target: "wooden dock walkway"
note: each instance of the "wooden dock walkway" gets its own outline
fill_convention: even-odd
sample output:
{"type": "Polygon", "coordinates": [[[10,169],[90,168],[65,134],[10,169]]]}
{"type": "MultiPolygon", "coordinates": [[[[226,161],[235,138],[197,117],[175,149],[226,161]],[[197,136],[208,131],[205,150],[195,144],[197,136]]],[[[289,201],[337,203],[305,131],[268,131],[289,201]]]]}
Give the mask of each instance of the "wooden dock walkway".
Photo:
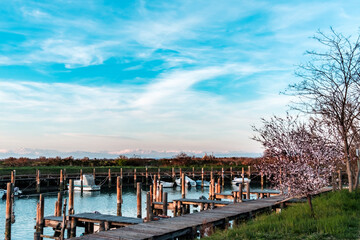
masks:
{"type": "Polygon", "coordinates": [[[172,218],[165,219],[138,224],[116,229],[83,236],[70,239],[75,239],[92,240],[96,239],[103,240],[120,239],[125,240],[144,239],[159,239],[163,240],[168,239],[173,239],[179,237],[196,237],[198,233],[204,230],[204,227],[211,228],[219,226],[222,227],[227,227],[229,221],[249,218],[250,217],[259,212],[263,212],[268,211],[277,206],[287,198],[284,196],[274,196],[276,197],[267,198],[239,203],[229,204],[220,208],[210,209],[195,213],[172,218]]]}

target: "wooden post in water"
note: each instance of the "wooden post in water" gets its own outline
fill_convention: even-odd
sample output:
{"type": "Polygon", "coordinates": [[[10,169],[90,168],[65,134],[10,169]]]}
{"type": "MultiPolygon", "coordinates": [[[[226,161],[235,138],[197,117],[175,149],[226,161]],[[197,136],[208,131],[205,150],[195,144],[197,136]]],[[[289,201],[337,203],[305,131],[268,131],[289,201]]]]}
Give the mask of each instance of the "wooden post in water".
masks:
{"type": "Polygon", "coordinates": [[[167,203],[168,196],[167,192],[163,192],[162,203],[163,201],[163,207],[162,214],[165,216],[167,216],[167,207],[168,201],[167,203]]]}
{"type": "Polygon", "coordinates": [[[248,178],[251,179],[251,166],[248,166],[248,178]]]}
{"type": "MultiPolygon", "coordinates": [[[[36,232],[40,234],[40,237],[43,233],[44,223],[44,199],[42,194],[40,194],[39,198],[39,202],[37,203],[37,207],[36,224],[36,232]]],[[[42,238],[43,237],[38,238],[41,240],[42,238]]]]}
{"type": "Polygon", "coordinates": [[[243,196],[243,186],[240,182],[239,187],[239,192],[238,201],[241,202],[242,202],[243,196]]]}
{"type": "Polygon", "coordinates": [[[202,170],[201,177],[201,182],[202,180],[201,185],[202,189],[204,186],[204,168],[202,168],[201,172],[202,170]]]}
{"type": "Polygon", "coordinates": [[[181,178],[181,188],[182,198],[184,199],[186,197],[185,188],[185,175],[186,174],[182,173],[181,178]]]}
{"type": "Polygon", "coordinates": [[[179,172],[179,178],[183,177],[182,176],[182,169],[180,167],[179,172]]]}
{"type": "Polygon", "coordinates": [[[122,204],[122,192],[121,179],[118,175],[117,180],[117,216],[122,216],[121,206],[122,204]]]}
{"type": "Polygon", "coordinates": [[[149,189],[151,200],[152,202],[154,198],[153,195],[153,185],[150,185],[149,189]]]}
{"type": "Polygon", "coordinates": [[[245,175],[244,171],[244,167],[242,167],[242,175],[241,173],[242,179],[242,184],[244,184],[244,179],[245,175]]]}
{"type": "Polygon", "coordinates": [[[176,175],[175,174],[175,170],[173,166],[172,168],[172,177],[173,181],[175,181],[176,175]]]}
{"type": "Polygon", "coordinates": [[[341,170],[338,170],[338,175],[339,183],[338,181],[339,186],[339,190],[342,190],[342,175],[341,170]]]}
{"type": "MultiPolygon", "coordinates": [[[[61,229],[60,236],[60,240],[64,240],[65,238],[66,221],[66,213],[67,199],[64,199],[64,205],[62,210],[63,216],[61,229]]],[[[61,204],[60,205],[61,207],[61,204]]]]}
{"type": "Polygon", "coordinates": [[[154,175],[153,186],[153,199],[152,201],[156,202],[157,198],[157,189],[158,191],[157,186],[157,175],[154,175]]]}
{"type": "Polygon", "coordinates": [[[148,168],[146,165],[146,174],[145,172],[146,176],[145,174],[145,181],[147,186],[148,184],[148,168]]]}
{"type": "Polygon", "coordinates": [[[94,182],[96,185],[96,170],[97,169],[93,168],[93,176],[94,182]]]}
{"type": "Polygon", "coordinates": [[[36,179],[36,187],[37,193],[40,193],[41,189],[40,188],[40,170],[37,170],[36,179]]]}
{"type": "Polygon", "coordinates": [[[159,184],[159,187],[158,200],[156,201],[161,202],[162,202],[163,192],[163,185],[161,184],[159,184]]]}
{"type": "Polygon", "coordinates": [[[69,207],[68,211],[69,211],[68,215],[73,215],[75,211],[74,210],[74,188],[73,181],[71,178],[69,181],[69,207]]]}
{"type": "Polygon", "coordinates": [[[222,177],[221,181],[221,185],[224,186],[224,168],[222,168],[221,177],[222,177]]]}
{"type": "Polygon", "coordinates": [[[250,182],[247,182],[246,187],[246,198],[249,199],[250,199],[250,182]]]}
{"type": "Polygon", "coordinates": [[[221,180],[222,179],[218,178],[217,185],[217,193],[220,194],[221,192],[221,180]]]}
{"type": "Polygon", "coordinates": [[[111,188],[111,170],[109,167],[108,172],[108,187],[111,188]]]}
{"type": "Polygon", "coordinates": [[[121,167],[120,172],[121,184],[123,181],[123,169],[121,167]]]}
{"type": "Polygon", "coordinates": [[[5,226],[5,240],[10,240],[11,238],[11,224],[12,206],[12,201],[11,197],[13,188],[12,185],[11,181],[10,183],[7,183],[6,203],[6,209],[5,226]]]}
{"type": "Polygon", "coordinates": [[[137,183],[137,218],[142,218],[142,214],[141,210],[142,212],[141,201],[141,183],[139,183],[141,182],[137,183]]]}
{"type": "Polygon", "coordinates": [[[84,170],[80,169],[80,176],[81,190],[81,197],[83,194],[83,171],[84,170]]]}
{"type": "Polygon", "coordinates": [[[57,204],[58,202],[57,207],[57,215],[55,216],[61,216],[62,208],[62,193],[60,192],[58,193],[57,204]]]}
{"type": "Polygon", "coordinates": [[[160,182],[161,177],[160,172],[160,168],[158,168],[158,178],[160,182]]]}
{"type": "Polygon", "coordinates": [[[134,170],[134,187],[136,187],[137,179],[137,173],[135,172],[137,172],[135,167],[134,170]]]}
{"type": "Polygon", "coordinates": [[[264,188],[264,175],[261,171],[261,190],[265,189],[264,188]]]}
{"type": "Polygon", "coordinates": [[[13,185],[14,188],[15,186],[15,182],[16,174],[16,170],[12,170],[11,173],[11,182],[13,185]]]}
{"type": "Polygon", "coordinates": [[[233,180],[233,170],[231,166],[230,168],[230,172],[231,178],[229,179],[233,180]]]}
{"type": "Polygon", "coordinates": [[[194,167],[192,167],[192,174],[193,178],[195,178],[195,174],[194,167]]]}
{"type": "MultiPolygon", "coordinates": [[[[64,189],[64,183],[63,179],[64,181],[63,175],[63,171],[61,168],[60,173],[60,177],[59,182],[60,180],[59,189],[61,191],[65,190],[64,189]]],[[[62,202],[59,203],[61,207],[62,203],[62,202]]]]}
{"type": "Polygon", "coordinates": [[[152,206],[151,199],[151,192],[147,192],[146,207],[146,214],[147,212],[146,218],[146,222],[150,222],[152,219],[152,209],[151,204],[152,206]]]}

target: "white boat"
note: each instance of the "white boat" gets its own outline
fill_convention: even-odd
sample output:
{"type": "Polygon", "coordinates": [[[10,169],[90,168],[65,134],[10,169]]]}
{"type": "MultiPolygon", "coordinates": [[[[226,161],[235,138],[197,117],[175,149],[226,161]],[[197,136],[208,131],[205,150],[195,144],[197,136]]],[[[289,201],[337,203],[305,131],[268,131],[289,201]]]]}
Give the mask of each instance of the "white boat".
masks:
{"type": "Polygon", "coordinates": [[[252,181],[250,179],[246,178],[244,178],[244,182],[242,177],[235,177],[232,181],[232,185],[237,185],[237,186],[242,183],[247,184],[248,184],[252,181]]]}
{"type": "MultiPolygon", "coordinates": [[[[193,187],[196,187],[196,181],[193,180],[187,176],[185,176],[185,181],[186,185],[189,185],[193,187]]],[[[175,180],[176,184],[179,186],[181,186],[181,179],[179,178],[175,180]]]]}
{"type": "Polygon", "coordinates": [[[174,182],[170,182],[160,181],[160,183],[163,187],[164,188],[172,188],[174,186],[174,182]]]}
{"type": "MultiPolygon", "coordinates": [[[[84,173],[83,178],[83,191],[99,191],[101,187],[99,186],[101,185],[96,185],[94,180],[93,175],[85,175],[84,173]]],[[[74,190],[77,191],[81,191],[81,180],[75,180],[74,183],[74,190]]]]}
{"type": "MultiPolygon", "coordinates": [[[[210,182],[209,181],[205,181],[204,179],[203,183],[203,187],[209,187],[210,186],[210,182]]],[[[202,184],[202,180],[196,180],[196,182],[197,186],[201,186],[202,184]]]]}
{"type": "MultiPolygon", "coordinates": [[[[14,195],[15,197],[19,197],[22,193],[22,192],[18,187],[14,187],[14,195]]],[[[5,199],[6,197],[7,190],[1,189],[0,190],[0,197],[1,199],[5,199]]]]}

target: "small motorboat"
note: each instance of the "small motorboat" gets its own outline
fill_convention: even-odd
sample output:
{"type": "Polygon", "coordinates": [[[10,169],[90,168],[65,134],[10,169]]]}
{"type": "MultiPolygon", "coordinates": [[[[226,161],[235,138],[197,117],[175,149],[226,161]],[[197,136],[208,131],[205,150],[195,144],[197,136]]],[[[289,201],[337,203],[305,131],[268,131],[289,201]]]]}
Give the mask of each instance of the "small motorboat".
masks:
{"type": "MultiPolygon", "coordinates": [[[[17,197],[21,196],[22,192],[18,187],[14,187],[14,196],[17,197]]],[[[0,195],[1,199],[5,199],[7,194],[7,190],[1,189],[0,190],[0,195]]]]}
{"type": "Polygon", "coordinates": [[[160,181],[160,185],[164,186],[162,187],[165,188],[172,188],[174,186],[174,182],[170,182],[160,181]]]}
{"type": "MultiPolygon", "coordinates": [[[[205,181],[204,179],[203,183],[203,187],[209,187],[210,186],[210,182],[209,181],[205,181]]],[[[202,180],[196,180],[196,186],[201,186],[202,184],[202,180]]]]}
{"type": "MultiPolygon", "coordinates": [[[[101,185],[96,185],[94,180],[93,175],[88,174],[84,174],[83,177],[83,191],[99,191],[101,187],[99,186],[101,185]]],[[[77,191],[81,191],[81,180],[75,180],[74,183],[74,190],[77,191]]]]}
{"type": "MultiPolygon", "coordinates": [[[[196,187],[197,183],[196,185],[196,181],[193,180],[187,176],[185,176],[185,181],[186,185],[194,187],[196,187]]],[[[179,178],[178,177],[175,181],[178,186],[181,186],[181,179],[179,178]]]]}
{"type": "Polygon", "coordinates": [[[232,185],[236,185],[237,186],[242,183],[247,184],[248,184],[252,181],[248,178],[244,178],[244,179],[241,177],[235,177],[232,181],[232,185]]]}

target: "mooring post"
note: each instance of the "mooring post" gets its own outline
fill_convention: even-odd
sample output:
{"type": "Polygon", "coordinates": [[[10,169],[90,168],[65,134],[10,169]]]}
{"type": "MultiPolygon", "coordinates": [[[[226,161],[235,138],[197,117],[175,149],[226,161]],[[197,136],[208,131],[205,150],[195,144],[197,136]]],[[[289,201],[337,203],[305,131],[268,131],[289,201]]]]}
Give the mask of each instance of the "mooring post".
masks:
{"type": "MultiPolygon", "coordinates": [[[[62,191],[64,190],[63,174],[63,171],[61,168],[60,173],[59,182],[60,180],[59,186],[59,190],[62,191]]],[[[58,203],[61,205],[62,203],[63,202],[58,203]]]]}
{"type": "Polygon", "coordinates": [[[176,177],[175,172],[175,170],[173,166],[172,169],[172,178],[174,183],[176,177]]]}
{"type": "MultiPolygon", "coordinates": [[[[224,186],[224,168],[222,168],[221,172],[222,170],[221,175],[222,179],[221,180],[221,185],[224,186]]],[[[219,193],[220,193],[220,192],[219,191],[219,193]]]]}
{"type": "Polygon", "coordinates": [[[244,178],[245,176],[244,167],[242,167],[242,176],[241,174],[242,178],[242,184],[244,184],[244,178]]]}
{"type": "Polygon", "coordinates": [[[248,178],[251,179],[251,166],[248,166],[248,178]]]}
{"type": "Polygon", "coordinates": [[[246,198],[249,199],[250,199],[250,182],[247,182],[246,185],[246,198]]]}
{"type": "Polygon", "coordinates": [[[158,170],[158,178],[160,182],[161,177],[160,172],[161,171],[159,167],[158,170]]]}
{"type": "Polygon", "coordinates": [[[153,186],[153,196],[152,201],[156,202],[157,196],[157,175],[154,175],[153,186]]]}
{"type": "Polygon", "coordinates": [[[163,192],[163,186],[161,183],[159,186],[158,202],[162,202],[163,192]]]}
{"type": "Polygon", "coordinates": [[[57,200],[58,204],[58,215],[56,216],[61,216],[62,214],[62,200],[63,202],[62,198],[62,194],[60,191],[58,194],[58,202],[57,200]]]}
{"type": "Polygon", "coordinates": [[[182,169],[180,167],[179,172],[179,178],[181,178],[182,174],[182,169]]]}
{"type": "Polygon", "coordinates": [[[201,171],[201,186],[203,189],[204,185],[204,168],[202,168],[201,171]]]}
{"type": "Polygon", "coordinates": [[[37,193],[40,193],[41,189],[40,188],[40,170],[37,170],[36,179],[36,187],[37,193]]]}
{"type": "Polygon", "coordinates": [[[121,184],[123,181],[123,169],[121,167],[120,172],[121,184]]]}
{"type": "Polygon", "coordinates": [[[117,180],[117,216],[122,216],[121,208],[122,202],[122,192],[121,187],[122,189],[121,183],[121,179],[118,175],[117,180]]]}
{"type": "Polygon", "coordinates": [[[231,166],[230,168],[230,173],[231,179],[230,177],[231,181],[233,178],[233,170],[231,166]]]}
{"type": "Polygon", "coordinates": [[[165,216],[167,216],[167,209],[168,211],[167,204],[168,204],[167,200],[168,196],[167,192],[163,192],[163,196],[162,199],[163,205],[162,214],[165,216]]]}
{"type": "Polygon", "coordinates": [[[184,199],[186,197],[185,188],[185,175],[186,174],[182,173],[181,178],[181,191],[182,189],[181,194],[182,192],[182,198],[184,199]]]}
{"type": "Polygon", "coordinates": [[[242,201],[243,197],[243,186],[240,182],[239,187],[239,192],[238,201],[240,202],[244,202],[242,201]]]}
{"type": "Polygon", "coordinates": [[[75,211],[74,210],[74,190],[73,181],[71,178],[69,181],[69,207],[68,211],[69,211],[68,215],[73,215],[75,211]]]}
{"type": "Polygon", "coordinates": [[[108,172],[108,187],[111,188],[111,170],[109,167],[108,172]]]}
{"type": "Polygon", "coordinates": [[[43,238],[41,236],[43,234],[44,222],[44,199],[42,194],[40,194],[39,197],[39,202],[37,204],[36,224],[36,232],[39,234],[36,234],[36,238],[37,237],[40,235],[40,239],[39,237],[38,239],[42,240],[43,238]]]}
{"type": "Polygon", "coordinates": [[[93,175],[94,183],[96,183],[96,170],[97,169],[93,168],[93,175]]]}
{"type": "Polygon", "coordinates": [[[339,190],[342,190],[342,174],[341,170],[338,170],[338,175],[339,183],[338,181],[339,186],[339,190]]]}
{"type": "Polygon", "coordinates": [[[195,174],[194,167],[192,167],[192,174],[193,178],[195,178],[195,174]]]}
{"type": "Polygon", "coordinates": [[[146,205],[146,222],[150,222],[152,217],[151,198],[151,192],[147,192],[146,205]]]}
{"type": "Polygon", "coordinates": [[[148,168],[146,165],[146,173],[145,177],[146,185],[148,185],[148,168]]]}
{"type": "Polygon", "coordinates": [[[11,240],[11,224],[12,206],[12,201],[11,197],[13,188],[12,185],[11,181],[10,183],[7,183],[6,203],[6,212],[5,229],[5,240],[11,240]]]}
{"type": "Polygon", "coordinates": [[[67,199],[64,199],[64,205],[62,210],[63,216],[60,235],[60,240],[64,240],[65,238],[66,221],[66,211],[67,199]]]}
{"type": "Polygon", "coordinates": [[[137,183],[137,218],[142,218],[142,214],[141,209],[142,211],[141,202],[141,183],[139,183],[141,182],[137,183]]]}
{"type": "Polygon", "coordinates": [[[71,221],[70,219],[70,225],[71,223],[70,228],[71,228],[70,231],[70,237],[73,238],[71,237],[76,237],[76,231],[77,219],[74,217],[70,217],[71,221]]]}
{"type": "Polygon", "coordinates": [[[264,188],[264,175],[261,171],[261,190],[265,189],[264,188]]]}
{"type": "Polygon", "coordinates": [[[81,192],[81,197],[83,194],[83,171],[84,170],[80,169],[80,176],[81,190],[80,188],[81,192]]]}
{"type": "Polygon", "coordinates": [[[11,182],[15,188],[15,180],[16,174],[16,170],[12,170],[11,173],[11,182]]]}

